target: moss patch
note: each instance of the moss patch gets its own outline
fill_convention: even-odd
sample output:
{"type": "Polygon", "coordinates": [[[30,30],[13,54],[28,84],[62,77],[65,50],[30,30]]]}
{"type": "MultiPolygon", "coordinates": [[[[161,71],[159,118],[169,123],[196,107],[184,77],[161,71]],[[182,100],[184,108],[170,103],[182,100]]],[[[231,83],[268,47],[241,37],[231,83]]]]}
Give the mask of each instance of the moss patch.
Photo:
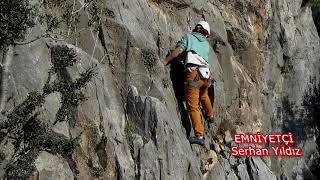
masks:
{"type": "Polygon", "coordinates": [[[168,88],[169,86],[169,80],[167,78],[163,78],[165,79],[162,79],[162,84],[164,88],[168,88]]]}
{"type": "Polygon", "coordinates": [[[149,72],[153,72],[152,71],[157,60],[156,54],[153,50],[149,49],[142,49],[141,53],[142,51],[143,62],[149,72]]]}
{"type": "Polygon", "coordinates": [[[129,146],[131,154],[133,154],[133,135],[135,131],[135,127],[133,121],[129,119],[126,123],[124,131],[125,135],[125,138],[129,146]]]}

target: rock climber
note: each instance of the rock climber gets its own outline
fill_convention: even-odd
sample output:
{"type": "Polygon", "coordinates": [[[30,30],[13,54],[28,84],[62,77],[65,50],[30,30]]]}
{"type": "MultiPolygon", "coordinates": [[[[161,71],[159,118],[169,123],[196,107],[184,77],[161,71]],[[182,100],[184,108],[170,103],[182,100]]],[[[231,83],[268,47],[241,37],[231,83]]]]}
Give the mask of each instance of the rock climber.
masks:
{"type": "Polygon", "coordinates": [[[214,115],[213,108],[208,95],[208,90],[210,77],[210,73],[208,60],[209,56],[209,44],[206,39],[210,34],[210,28],[209,24],[205,21],[200,21],[195,27],[192,32],[187,34],[177,43],[176,47],[167,57],[160,60],[162,64],[166,65],[168,64],[183,52],[187,52],[186,59],[185,58],[184,92],[187,110],[192,122],[194,132],[194,136],[190,137],[188,141],[192,144],[204,145],[204,128],[201,121],[201,117],[199,109],[199,98],[204,111],[206,120],[210,123],[214,123],[214,115]]]}

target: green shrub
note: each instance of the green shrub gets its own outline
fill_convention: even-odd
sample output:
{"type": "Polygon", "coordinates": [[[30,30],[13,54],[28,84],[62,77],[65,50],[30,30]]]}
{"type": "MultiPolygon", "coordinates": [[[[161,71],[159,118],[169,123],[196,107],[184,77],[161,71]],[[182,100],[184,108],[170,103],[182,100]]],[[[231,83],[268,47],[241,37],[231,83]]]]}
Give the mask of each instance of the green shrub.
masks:
{"type": "Polygon", "coordinates": [[[25,100],[21,104],[14,108],[12,112],[7,116],[8,120],[5,122],[0,124],[0,130],[6,129],[8,136],[14,139],[14,156],[9,163],[6,169],[6,179],[26,179],[35,171],[34,161],[40,151],[47,151],[54,154],[58,153],[69,156],[71,155],[79,144],[79,136],[73,139],[68,139],[52,131],[49,124],[46,123],[39,119],[37,109],[43,106],[46,96],[52,93],[57,92],[61,93],[62,97],[61,106],[57,113],[55,123],[61,121],[71,121],[75,122],[75,115],[79,104],[86,99],[82,89],[84,88],[94,75],[94,67],[91,67],[81,74],[79,78],[73,81],[66,74],[66,67],[73,66],[76,61],[76,56],[74,51],[66,46],[56,46],[51,49],[52,54],[51,54],[53,66],[49,72],[49,76],[46,83],[42,95],[38,92],[31,92],[25,100]],[[57,79],[52,83],[50,79],[53,73],[57,74],[57,79]]]}
{"type": "Polygon", "coordinates": [[[82,101],[86,100],[85,96],[82,90],[87,84],[94,75],[94,67],[90,67],[84,72],[80,73],[80,77],[76,80],[72,81],[67,72],[66,67],[73,66],[76,61],[77,61],[76,56],[74,51],[66,46],[56,46],[52,48],[51,47],[53,68],[50,70],[58,75],[58,79],[51,86],[47,86],[45,90],[47,93],[54,91],[60,92],[62,96],[62,103],[60,108],[57,113],[55,123],[67,120],[68,121],[72,121],[76,118],[74,116],[78,106],[82,101]]]}
{"type": "Polygon", "coordinates": [[[133,123],[133,121],[129,119],[126,123],[124,131],[125,135],[125,138],[129,146],[131,154],[133,154],[134,149],[133,148],[133,135],[135,131],[134,121],[133,123]]]}
{"type": "Polygon", "coordinates": [[[74,7],[73,1],[57,0],[43,0],[40,5],[44,9],[44,13],[43,14],[39,14],[41,24],[42,23],[46,23],[47,25],[47,31],[51,32],[52,31],[58,28],[62,28],[65,24],[65,27],[69,28],[74,29],[79,21],[79,13],[73,13],[74,7]]]}
{"type": "Polygon", "coordinates": [[[24,36],[28,28],[33,27],[34,25],[34,21],[33,21],[35,13],[34,8],[29,5],[29,0],[1,0],[0,3],[0,50],[2,50],[6,49],[9,45],[13,45],[15,41],[19,41],[24,39],[24,36]]]}
{"type": "Polygon", "coordinates": [[[88,22],[88,26],[93,27],[95,31],[98,31],[101,25],[102,17],[103,15],[107,13],[107,10],[103,7],[105,7],[105,3],[101,0],[86,0],[88,4],[89,3],[91,4],[88,7],[88,11],[90,15],[90,18],[88,22]]]}
{"type": "Polygon", "coordinates": [[[149,49],[142,49],[142,55],[144,64],[149,72],[151,72],[153,70],[155,63],[157,60],[156,54],[153,50],[149,49]]]}

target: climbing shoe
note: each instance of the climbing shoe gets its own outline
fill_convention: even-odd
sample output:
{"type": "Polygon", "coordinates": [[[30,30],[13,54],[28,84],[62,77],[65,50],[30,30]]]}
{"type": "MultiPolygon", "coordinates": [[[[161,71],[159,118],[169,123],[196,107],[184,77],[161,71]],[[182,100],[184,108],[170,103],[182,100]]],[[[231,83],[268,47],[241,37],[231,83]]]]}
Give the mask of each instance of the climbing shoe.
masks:
{"type": "Polygon", "coordinates": [[[215,120],[214,116],[210,116],[212,117],[207,118],[207,122],[210,123],[214,123],[215,121],[215,120]]]}
{"type": "Polygon", "coordinates": [[[204,142],[204,138],[201,136],[193,136],[189,138],[190,145],[191,144],[195,144],[202,145],[202,147],[205,143],[204,142]]]}

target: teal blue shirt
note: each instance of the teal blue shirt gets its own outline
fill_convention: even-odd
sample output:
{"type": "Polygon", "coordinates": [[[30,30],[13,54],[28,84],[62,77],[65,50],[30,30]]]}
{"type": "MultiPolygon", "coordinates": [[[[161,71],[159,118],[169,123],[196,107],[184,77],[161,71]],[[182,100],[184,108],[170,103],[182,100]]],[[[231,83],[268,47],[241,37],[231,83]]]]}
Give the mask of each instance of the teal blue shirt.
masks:
{"type": "Polygon", "coordinates": [[[187,34],[178,42],[176,47],[179,48],[183,49],[185,51],[193,51],[196,53],[208,62],[209,54],[209,45],[207,41],[205,36],[203,34],[196,32],[192,32],[187,34]]]}

